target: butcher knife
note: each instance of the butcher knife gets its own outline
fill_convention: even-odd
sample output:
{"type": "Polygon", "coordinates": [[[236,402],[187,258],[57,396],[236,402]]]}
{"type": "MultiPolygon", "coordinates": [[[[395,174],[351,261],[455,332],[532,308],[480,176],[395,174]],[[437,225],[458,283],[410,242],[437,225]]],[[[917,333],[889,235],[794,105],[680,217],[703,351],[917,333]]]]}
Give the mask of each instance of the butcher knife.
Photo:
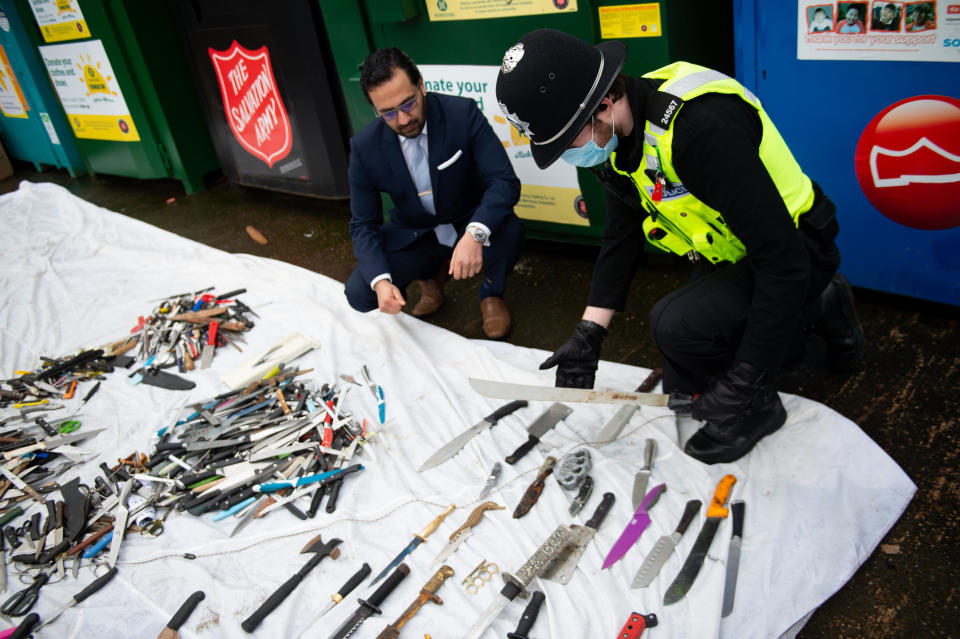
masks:
{"type": "Polygon", "coordinates": [[[542,578],[565,585],[569,582],[578,564],[581,557],[611,508],[615,500],[615,494],[608,492],[603,495],[602,500],[585,526],[570,525],[571,537],[566,546],[558,557],[547,566],[541,575],[542,578]]]}
{"type": "Polygon", "coordinates": [[[513,453],[504,459],[509,464],[514,464],[529,452],[540,440],[542,436],[559,422],[568,416],[573,412],[570,408],[559,403],[553,403],[548,409],[535,420],[528,428],[528,440],[517,448],[513,453]]]}
{"type": "Polygon", "coordinates": [[[205,597],[204,591],[196,591],[188,598],[157,637],[157,639],[180,639],[179,629],[192,613],[196,607],[205,597]]]}

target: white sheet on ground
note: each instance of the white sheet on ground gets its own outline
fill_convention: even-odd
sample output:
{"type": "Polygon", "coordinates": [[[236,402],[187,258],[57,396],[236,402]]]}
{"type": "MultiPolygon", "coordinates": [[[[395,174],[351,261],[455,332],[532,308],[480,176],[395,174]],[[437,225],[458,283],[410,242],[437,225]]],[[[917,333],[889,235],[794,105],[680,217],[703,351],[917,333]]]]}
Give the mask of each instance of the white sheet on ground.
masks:
{"type": "MultiPolygon", "coordinates": [[[[129,384],[124,372],[112,374],[82,413],[84,428],[108,428],[85,446],[102,454],[70,473],[92,483],[96,464],[150,448],[154,431],[171,421],[184,405],[224,392],[219,376],[292,333],[305,333],[323,346],[298,360],[318,386],[366,366],[385,392],[388,420],[360,457],[367,470],[346,481],[337,511],[303,523],[282,510],[249,525],[236,539],[227,537],[235,522],[174,513],[157,539],[131,534],[121,549],[118,578],[101,592],[63,614],[48,630],[64,637],[155,637],[190,592],[204,590],[207,597],[181,630],[183,637],[239,637],[241,621],[309,558],[297,552],[315,534],[343,539],[339,561],[325,560],[257,631],[260,636],[294,636],[364,560],[377,572],[449,503],[458,506],[431,538],[407,558],[411,574],[356,636],[372,637],[401,614],[433,572],[428,565],[473,508],[489,468],[525,440],[525,428],[547,405],[533,403],[472,440],[455,459],[422,474],[415,470],[436,448],[504,403],[475,395],[467,381],[468,376],[549,385],[553,374],[535,369],[545,353],[506,344],[471,341],[406,315],[357,314],[347,306],[341,283],[283,262],[216,250],[84,202],[56,185],[22,183],[19,191],[0,197],[0,376],[37,366],[40,355],[61,356],[121,338],[151,308],[150,299],[213,285],[220,291],[248,288],[242,299],[260,315],[244,350],[219,349],[210,369],[187,374],[198,386],[187,393],[129,384]]],[[[660,623],[648,636],[683,639],[777,637],[839,589],[869,555],[904,510],[916,487],[896,464],[852,422],[819,403],[784,394],[789,421],[737,464],[706,466],[687,457],[677,445],[675,418],[665,409],[641,409],[615,443],[592,449],[596,490],[575,522],[566,514],[570,496],[551,477],[539,502],[524,519],[512,520],[511,513],[547,454],[561,456],[594,438],[616,407],[581,404],[515,467],[507,465],[493,498],[507,509],[489,512],[466,544],[447,561],[457,572],[439,591],[444,605],[427,604],[401,631],[404,636],[458,637],[500,591],[499,578],[470,596],[459,583],[484,558],[514,573],[559,523],[584,523],[606,491],[616,494],[616,503],[568,586],[537,580],[547,599],[532,635],[559,639],[614,636],[632,611],[657,614],[660,623]],[[703,519],[704,509],[650,588],[630,590],[631,579],[658,537],[674,530],[687,499],[709,500],[717,481],[728,472],[739,478],[731,497],[747,502],[742,560],[734,613],[721,621],[720,612],[730,521],[722,523],[700,574],[686,599],[663,607],[662,596],[693,543],[703,519]],[[630,497],[645,438],[657,439],[658,451],[650,486],[664,481],[669,488],[652,512],[653,524],[624,558],[605,572],[600,563],[632,515],[630,497]]],[[[36,610],[44,619],[94,578],[86,565],[79,578],[44,586],[36,610]]],[[[632,390],[649,371],[603,361],[597,386],[632,390]]],[[[305,636],[327,637],[370,591],[365,583],[305,636]]],[[[524,604],[515,602],[502,613],[486,636],[502,636],[515,629],[524,604]]],[[[359,387],[349,394],[348,408],[376,422],[374,398],[359,387]]]]}

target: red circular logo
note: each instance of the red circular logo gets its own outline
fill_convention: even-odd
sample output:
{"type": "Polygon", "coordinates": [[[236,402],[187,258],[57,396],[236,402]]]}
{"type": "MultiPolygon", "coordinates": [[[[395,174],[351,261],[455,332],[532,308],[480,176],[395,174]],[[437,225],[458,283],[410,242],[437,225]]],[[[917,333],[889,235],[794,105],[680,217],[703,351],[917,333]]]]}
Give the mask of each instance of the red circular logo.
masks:
{"type": "Polygon", "coordinates": [[[855,170],[861,188],[868,199],[879,211],[892,220],[908,227],[926,230],[941,230],[960,226],[960,100],[945,96],[925,95],[908,98],[889,106],[872,119],[860,137],[855,154],[855,170]]]}

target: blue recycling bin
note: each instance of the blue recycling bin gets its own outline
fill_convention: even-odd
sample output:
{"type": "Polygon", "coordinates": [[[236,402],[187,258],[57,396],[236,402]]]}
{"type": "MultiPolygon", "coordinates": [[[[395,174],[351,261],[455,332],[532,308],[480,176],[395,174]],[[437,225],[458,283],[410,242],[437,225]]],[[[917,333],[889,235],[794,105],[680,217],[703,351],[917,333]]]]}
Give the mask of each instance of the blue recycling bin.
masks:
{"type": "Polygon", "coordinates": [[[45,165],[66,169],[72,177],[89,172],[83,157],[77,147],[71,130],[49,80],[48,76],[29,39],[19,15],[9,0],[0,0],[0,134],[9,155],[17,159],[32,162],[39,172],[45,165]]]}
{"type": "Polygon", "coordinates": [[[820,184],[837,206],[841,232],[837,240],[843,256],[842,271],[855,286],[960,306],[960,11],[955,4],[928,2],[763,2],[759,0],[734,0],[734,18],[737,79],[756,93],[806,173],[820,184]]]}

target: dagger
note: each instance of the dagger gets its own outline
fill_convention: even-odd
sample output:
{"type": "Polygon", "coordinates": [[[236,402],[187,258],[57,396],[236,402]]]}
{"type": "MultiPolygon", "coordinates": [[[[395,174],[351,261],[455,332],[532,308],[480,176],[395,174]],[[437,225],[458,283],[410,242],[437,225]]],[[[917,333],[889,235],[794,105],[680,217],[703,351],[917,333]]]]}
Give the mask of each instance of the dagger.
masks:
{"type": "Polygon", "coordinates": [[[446,510],[431,521],[419,534],[415,534],[411,541],[371,583],[371,586],[381,579],[391,570],[396,566],[411,552],[418,546],[425,541],[427,537],[437,529],[441,523],[456,507],[453,503],[446,510]]]}
{"type": "Polygon", "coordinates": [[[438,605],[443,605],[443,600],[435,594],[438,589],[448,578],[454,574],[454,569],[444,564],[428,581],[420,591],[418,596],[393,624],[388,624],[376,639],[397,639],[401,627],[424,605],[428,602],[432,602],[438,605]]]}
{"type": "Polygon", "coordinates": [[[541,467],[537,477],[526,490],[513,514],[513,518],[518,519],[527,513],[539,499],[545,485],[545,480],[550,474],[557,461],[556,457],[548,456],[541,467]]]}
{"type": "Polygon", "coordinates": [[[622,557],[633,545],[647,528],[651,522],[648,512],[656,503],[661,495],[666,489],[665,484],[659,484],[650,490],[633,516],[607,555],[602,565],[602,569],[608,568],[622,557]]]}
{"type": "Polygon", "coordinates": [[[482,520],[483,514],[486,510],[502,510],[506,508],[492,501],[488,501],[481,504],[474,509],[468,517],[464,524],[450,535],[448,543],[438,554],[431,564],[431,567],[438,565],[447,559],[472,533],[472,529],[482,520]]]}
{"type": "Polygon", "coordinates": [[[723,506],[736,479],[733,475],[729,474],[723,477],[718,484],[707,512],[707,518],[682,568],[666,592],[664,598],[664,603],[668,605],[681,600],[688,592],[698,574],[721,521],[727,517],[730,511],[723,506]]]}
{"type": "Polygon", "coordinates": [[[330,600],[318,614],[307,626],[303,632],[299,637],[305,636],[307,632],[319,619],[351,593],[371,572],[371,567],[365,562],[362,566],[335,594],[331,595],[330,600]]]}

